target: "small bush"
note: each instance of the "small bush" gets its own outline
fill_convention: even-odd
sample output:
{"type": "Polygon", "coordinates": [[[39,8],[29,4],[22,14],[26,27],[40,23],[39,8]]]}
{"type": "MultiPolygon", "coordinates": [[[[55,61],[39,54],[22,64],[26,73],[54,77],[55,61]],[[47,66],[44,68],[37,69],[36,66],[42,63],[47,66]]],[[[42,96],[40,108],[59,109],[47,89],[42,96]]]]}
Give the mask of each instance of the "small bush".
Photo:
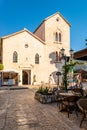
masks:
{"type": "Polygon", "coordinates": [[[49,87],[45,87],[45,88],[41,86],[42,87],[38,87],[40,88],[36,91],[39,93],[44,94],[48,94],[49,90],[49,87]]]}
{"type": "Polygon", "coordinates": [[[36,75],[34,75],[33,78],[33,82],[36,82],[36,75]]]}
{"type": "Polygon", "coordinates": [[[0,70],[3,70],[4,68],[3,64],[0,64],[0,70]]]}
{"type": "Polygon", "coordinates": [[[40,89],[37,90],[38,93],[43,93],[44,90],[42,86],[38,88],[40,89]]]}

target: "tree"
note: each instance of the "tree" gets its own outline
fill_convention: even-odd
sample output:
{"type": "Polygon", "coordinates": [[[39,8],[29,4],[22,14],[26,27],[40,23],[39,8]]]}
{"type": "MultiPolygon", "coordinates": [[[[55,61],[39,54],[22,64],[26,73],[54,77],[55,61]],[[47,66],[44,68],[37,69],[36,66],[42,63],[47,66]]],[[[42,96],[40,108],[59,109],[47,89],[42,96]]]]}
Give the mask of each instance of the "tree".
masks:
{"type": "Polygon", "coordinates": [[[71,66],[71,64],[65,64],[63,67],[63,79],[62,77],[64,89],[67,90],[68,80],[67,76],[70,68],[71,66]]]}
{"type": "Polygon", "coordinates": [[[85,39],[85,43],[86,41],[85,45],[87,46],[87,39],[85,39]]]}
{"type": "Polygon", "coordinates": [[[73,68],[75,65],[80,64],[80,65],[84,63],[75,62],[71,61],[70,64],[66,64],[66,61],[65,64],[63,67],[63,79],[62,77],[64,89],[67,90],[68,80],[67,76],[68,78],[67,74],[68,76],[68,74],[71,67],[73,68]]]}

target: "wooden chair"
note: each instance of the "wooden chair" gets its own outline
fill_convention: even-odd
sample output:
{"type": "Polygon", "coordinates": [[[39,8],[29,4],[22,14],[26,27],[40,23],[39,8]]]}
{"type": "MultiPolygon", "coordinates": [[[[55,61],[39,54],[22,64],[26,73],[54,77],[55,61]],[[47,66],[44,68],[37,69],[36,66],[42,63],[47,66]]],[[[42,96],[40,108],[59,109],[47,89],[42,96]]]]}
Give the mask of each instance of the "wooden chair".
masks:
{"type": "Polygon", "coordinates": [[[82,117],[83,115],[81,122],[80,121],[80,126],[81,128],[82,124],[86,117],[87,113],[87,99],[85,98],[81,99],[80,98],[77,102],[77,104],[82,113],[82,117]]]}

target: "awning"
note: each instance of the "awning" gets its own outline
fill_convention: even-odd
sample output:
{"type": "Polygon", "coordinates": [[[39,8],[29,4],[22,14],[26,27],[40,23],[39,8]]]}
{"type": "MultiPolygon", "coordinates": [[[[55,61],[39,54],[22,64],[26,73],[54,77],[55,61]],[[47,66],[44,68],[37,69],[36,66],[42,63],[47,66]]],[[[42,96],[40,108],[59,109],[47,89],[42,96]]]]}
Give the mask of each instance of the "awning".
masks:
{"type": "Polygon", "coordinates": [[[14,69],[4,69],[6,70],[1,70],[1,72],[8,73],[19,73],[19,71],[14,69]]]}

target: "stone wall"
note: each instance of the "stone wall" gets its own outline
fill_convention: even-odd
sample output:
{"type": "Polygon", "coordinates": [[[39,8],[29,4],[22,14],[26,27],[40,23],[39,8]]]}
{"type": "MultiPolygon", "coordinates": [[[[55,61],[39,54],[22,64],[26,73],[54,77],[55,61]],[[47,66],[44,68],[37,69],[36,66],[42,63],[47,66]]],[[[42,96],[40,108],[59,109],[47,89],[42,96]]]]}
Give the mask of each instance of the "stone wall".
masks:
{"type": "Polygon", "coordinates": [[[57,96],[53,94],[44,95],[36,92],[35,95],[35,99],[36,99],[40,102],[44,104],[55,102],[57,101],[57,96]]]}

